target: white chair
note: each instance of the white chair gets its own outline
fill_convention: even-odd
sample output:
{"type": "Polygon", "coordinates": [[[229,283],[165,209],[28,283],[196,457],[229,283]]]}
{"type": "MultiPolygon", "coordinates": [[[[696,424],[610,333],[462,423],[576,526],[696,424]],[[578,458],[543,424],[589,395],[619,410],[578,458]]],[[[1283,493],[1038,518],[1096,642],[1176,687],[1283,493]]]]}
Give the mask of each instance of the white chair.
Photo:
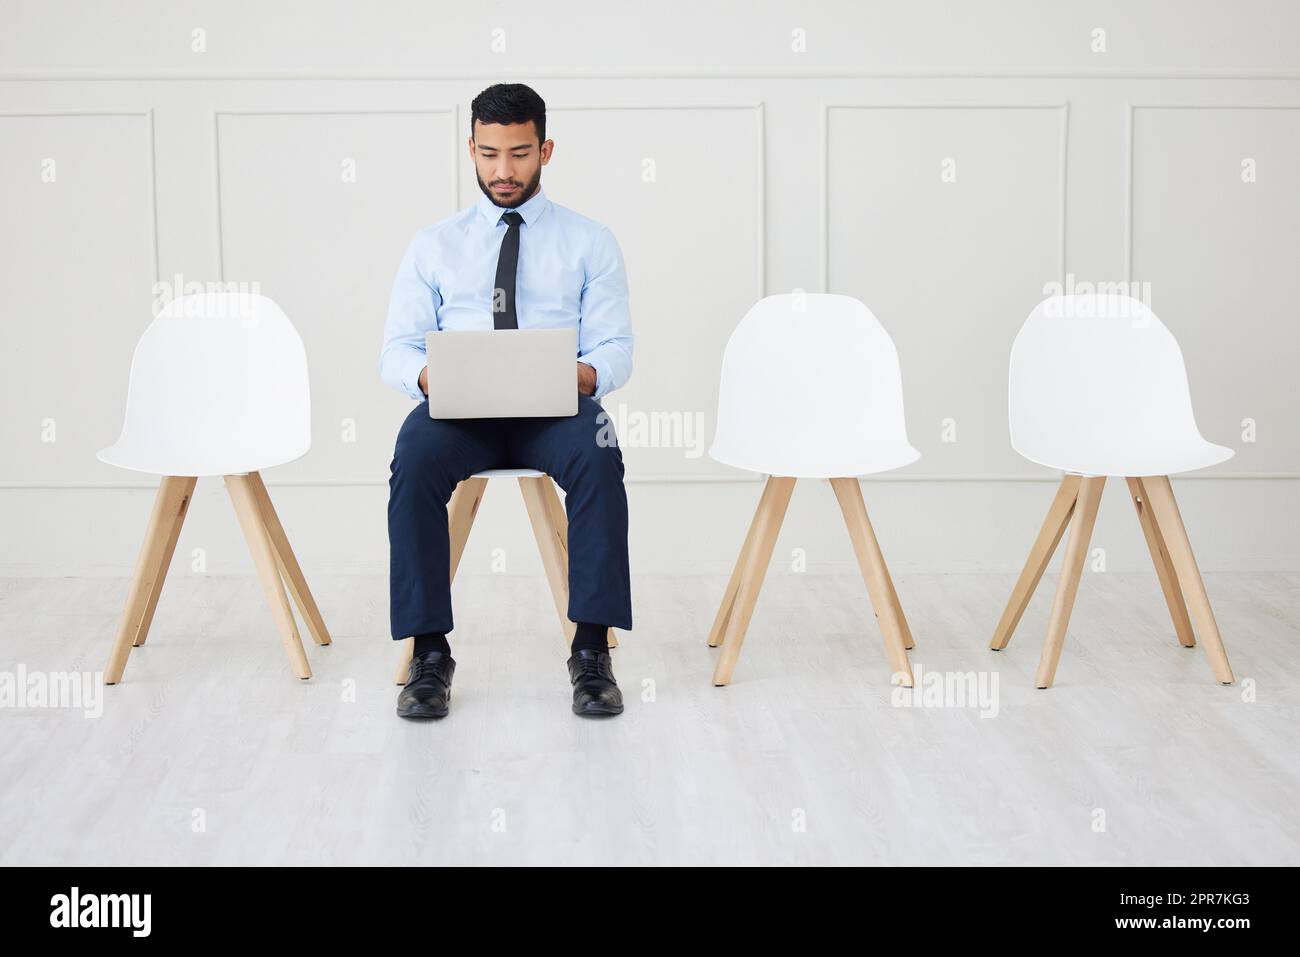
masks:
{"type": "Polygon", "coordinates": [[[144,644],[198,476],[223,476],[295,676],[305,679],[312,675],[283,586],[287,585],[313,638],[321,646],[332,641],[263,483],[259,471],[300,458],[310,448],[310,402],[306,356],[300,337],[281,309],[268,298],[254,294],[226,293],[185,296],[172,301],[149,325],[136,346],[130,372],[125,418],[119,441],[97,453],[101,462],[163,476],[105,673],[105,684],[120,682],[131,648],[144,644]]]}
{"type": "Polygon", "coordinates": [[[906,652],[914,643],[866,509],[857,476],[899,468],[920,458],[906,437],[900,369],[896,349],[888,334],[862,302],[844,295],[802,293],[767,296],[751,308],[727,342],[721,373],[717,429],[710,455],[718,461],[769,476],[708,638],[710,647],[723,646],[714,675],[714,685],[725,686],[731,678],[792,491],[797,478],[827,478],[838,499],[897,680],[910,688],[912,675],[906,652]]]}
{"type": "MultiPolygon", "coordinates": [[[[568,619],[568,561],[567,516],[550,477],[543,472],[527,468],[504,468],[478,472],[458,484],[448,505],[449,513],[450,577],[453,581],[489,478],[517,478],[561,624],[566,647],[570,647],[576,633],[576,624],[568,619]]],[[[404,685],[408,677],[414,642],[407,637],[403,642],[398,666],[394,678],[395,684],[404,685]]],[[[614,629],[609,628],[607,642],[609,647],[617,647],[614,629]]]]}
{"type": "Polygon", "coordinates": [[[1168,475],[1220,463],[1234,455],[1231,449],[1205,441],[1196,427],[1182,354],[1172,334],[1142,302],[1124,295],[1055,296],[1040,303],[1026,320],[1012,347],[1009,378],[1009,418],[1012,447],[1027,459],[1065,474],[990,644],[995,651],[1005,648],[1064,532],[1072,524],[1036,680],[1037,688],[1051,687],[1107,476],[1125,477],[1181,645],[1195,645],[1189,608],[1217,680],[1229,685],[1234,679],[1168,475]]]}

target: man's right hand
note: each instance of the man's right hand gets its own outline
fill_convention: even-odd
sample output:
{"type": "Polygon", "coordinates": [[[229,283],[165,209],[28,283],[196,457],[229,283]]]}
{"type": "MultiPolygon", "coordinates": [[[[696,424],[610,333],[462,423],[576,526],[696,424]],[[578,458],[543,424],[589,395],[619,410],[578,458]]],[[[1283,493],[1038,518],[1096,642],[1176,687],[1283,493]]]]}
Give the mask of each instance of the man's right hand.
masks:
{"type": "Polygon", "coordinates": [[[418,385],[421,391],[427,396],[427,377],[428,371],[427,366],[421,370],[418,380],[418,385]]]}

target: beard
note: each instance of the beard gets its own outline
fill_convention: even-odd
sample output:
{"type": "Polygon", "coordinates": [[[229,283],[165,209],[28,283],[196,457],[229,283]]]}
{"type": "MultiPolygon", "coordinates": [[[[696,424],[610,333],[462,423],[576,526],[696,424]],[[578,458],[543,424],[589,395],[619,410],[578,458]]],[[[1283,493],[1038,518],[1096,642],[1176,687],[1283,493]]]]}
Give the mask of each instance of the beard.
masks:
{"type": "MultiPolygon", "coordinates": [[[[541,172],[540,164],[530,182],[523,184],[512,197],[503,201],[501,197],[497,196],[476,172],[476,179],[481,190],[494,204],[506,209],[512,209],[521,205],[534,195],[540,182],[541,172]]],[[[508,181],[494,181],[501,184],[510,183],[516,185],[521,185],[515,180],[508,181]]]]}

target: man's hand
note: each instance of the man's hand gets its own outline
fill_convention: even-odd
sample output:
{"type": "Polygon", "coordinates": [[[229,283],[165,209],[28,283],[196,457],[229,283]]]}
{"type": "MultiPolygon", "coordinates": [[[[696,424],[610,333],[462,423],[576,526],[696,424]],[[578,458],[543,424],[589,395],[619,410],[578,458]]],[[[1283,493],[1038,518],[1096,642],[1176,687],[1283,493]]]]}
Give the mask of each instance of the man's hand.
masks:
{"type": "Polygon", "coordinates": [[[582,394],[591,396],[594,395],[597,383],[597,377],[596,370],[589,364],[579,361],[577,364],[577,375],[578,391],[582,394]]]}
{"type": "Polygon", "coordinates": [[[428,370],[427,365],[421,369],[418,379],[418,385],[421,391],[427,396],[427,380],[428,370]]]}

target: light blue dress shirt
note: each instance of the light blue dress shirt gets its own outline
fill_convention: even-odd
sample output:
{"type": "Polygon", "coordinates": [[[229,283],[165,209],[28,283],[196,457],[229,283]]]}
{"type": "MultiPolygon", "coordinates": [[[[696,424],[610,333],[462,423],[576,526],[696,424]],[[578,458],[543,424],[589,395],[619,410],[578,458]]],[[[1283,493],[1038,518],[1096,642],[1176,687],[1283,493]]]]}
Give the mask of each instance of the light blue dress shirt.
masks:
{"type": "MultiPolygon", "coordinates": [[[[579,359],[596,369],[596,399],[623,385],[631,375],[633,346],[627,280],[621,250],[609,228],[549,200],[540,189],[515,210],[523,217],[516,282],[516,307],[519,329],[577,327],[579,359]]],[[[509,225],[500,218],[509,211],[482,195],[477,204],[418,232],[407,249],[393,284],[380,359],[380,375],[387,384],[417,400],[425,399],[417,380],[426,363],[425,334],[431,330],[493,330],[492,302],[500,247],[509,225]]]]}

